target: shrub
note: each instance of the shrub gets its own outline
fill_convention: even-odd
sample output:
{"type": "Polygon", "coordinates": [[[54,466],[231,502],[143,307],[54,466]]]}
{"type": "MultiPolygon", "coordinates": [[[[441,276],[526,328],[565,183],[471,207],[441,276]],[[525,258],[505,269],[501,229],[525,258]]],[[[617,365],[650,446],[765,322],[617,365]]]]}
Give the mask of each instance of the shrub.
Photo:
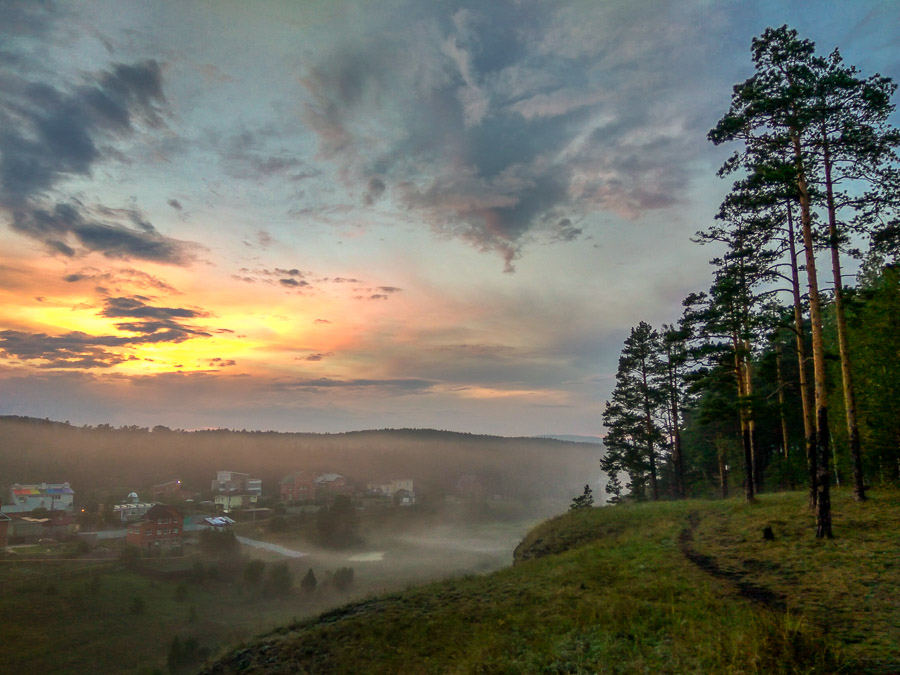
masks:
{"type": "Polygon", "coordinates": [[[354,570],[350,567],[342,567],[336,570],[332,578],[332,581],[335,587],[340,591],[346,591],[353,584],[354,578],[354,570]]]}
{"type": "Polygon", "coordinates": [[[266,565],[264,561],[257,559],[252,559],[245,564],[243,572],[243,580],[245,585],[253,587],[258,586],[262,581],[266,565]]]}
{"type": "Polygon", "coordinates": [[[293,577],[286,563],[282,562],[270,565],[267,575],[263,584],[263,595],[270,596],[284,595],[290,592],[293,582],[293,577]]]}
{"type": "Polygon", "coordinates": [[[314,573],[312,568],[309,568],[307,573],[302,580],[300,585],[303,591],[309,593],[313,592],[317,586],[317,580],[314,573]]]}

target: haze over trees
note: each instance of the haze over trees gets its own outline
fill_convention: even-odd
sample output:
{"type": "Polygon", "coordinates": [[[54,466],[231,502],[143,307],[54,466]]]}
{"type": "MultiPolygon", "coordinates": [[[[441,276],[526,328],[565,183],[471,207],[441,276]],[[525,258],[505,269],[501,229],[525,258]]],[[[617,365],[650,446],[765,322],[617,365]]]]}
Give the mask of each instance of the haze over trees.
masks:
{"type": "MultiPolygon", "coordinates": [[[[736,178],[711,226],[697,234],[697,242],[717,248],[711,287],[688,297],[679,327],[679,368],[662,366],[672,359],[671,343],[642,321],[625,341],[613,395],[604,414],[609,450],[602,467],[612,476],[624,471],[633,499],[656,499],[721,491],[726,497],[729,483],[740,479],[748,502],[761,490],[809,483],[818,539],[832,537],[830,490],[832,482],[851,484],[856,501],[865,501],[867,484],[900,482],[900,393],[898,256],[900,252],[900,171],[897,154],[900,133],[889,124],[896,84],[881,75],[864,76],[843,61],[837,49],[823,56],[793,28],[770,28],[752,41],[753,76],[735,86],[730,107],[708,135],[711,142],[737,148],[718,173],[736,178]],[[846,259],[861,260],[856,285],[847,285],[846,259]],[[831,273],[830,286],[820,270],[824,258],[831,273]],[[665,401],[682,401],[681,414],[665,401]]],[[[622,494],[617,480],[606,488],[616,498],[622,494]]]]}

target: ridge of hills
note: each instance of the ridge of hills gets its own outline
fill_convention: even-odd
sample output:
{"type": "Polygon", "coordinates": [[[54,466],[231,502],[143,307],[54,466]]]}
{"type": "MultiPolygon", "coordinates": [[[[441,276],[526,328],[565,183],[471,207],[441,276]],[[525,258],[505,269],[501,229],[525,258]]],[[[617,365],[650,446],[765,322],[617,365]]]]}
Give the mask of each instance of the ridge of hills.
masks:
{"type": "Polygon", "coordinates": [[[598,446],[546,438],[493,436],[427,429],[386,429],[325,434],[217,429],[188,431],[156,427],[73,426],[67,423],[28,417],[0,416],[0,489],[14,483],[69,481],[80,495],[92,494],[101,502],[111,495],[143,488],[178,478],[191,490],[206,491],[217,469],[241,471],[262,479],[265,493],[284,475],[300,469],[344,474],[351,483],[411,477],[424,494],[438,498],[452,491],[460,475],[478,475],[489,494],[518,499],[567,499],[586,481],[600,477],[598,446]]]}
{"type": "Polygon", "coordinates": [[[754,505],[732,500],[635,504],[573,511],[539,525],[517,546],[512,566],[487,575],[456,578],[350,604],[312,619],[294,622],[237,647],[203,670],[203,675],[270,673],[380,672],[462,673],[481,672],[608,673],[639,672],[680,673],[807,673],[838,672],[891,673],[900,670],[900,607],[895,600],[900,578],[900,491],[873,489],[871,502],[856,504],[846,489],[834,494],[835,540],[821,541],[814,539],[814,516],[807,508],[804,492],[762,494],[754,505]],[[766,525],[774,529],[775,541],[765,541],[761,533],[766,525]]]}

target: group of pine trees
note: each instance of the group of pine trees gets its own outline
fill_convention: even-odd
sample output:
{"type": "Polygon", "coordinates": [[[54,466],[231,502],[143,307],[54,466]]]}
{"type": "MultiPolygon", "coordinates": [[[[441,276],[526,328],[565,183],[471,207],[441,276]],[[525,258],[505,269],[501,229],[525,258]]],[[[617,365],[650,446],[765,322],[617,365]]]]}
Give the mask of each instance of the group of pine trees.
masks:
{"type": "Polygon", "coordinates": [[[900,481],[900,184],[897,152],[900,134],[889,122],[896,85],[886,76],[863,76],[836,51],[826,56],[817,54],[813,43],[785,26],[767,30],[752,42],[753,76],[735,86],[729,109],[708,136],[711,142],[737,148],[718,173],[736,178],[711,226],[697,235],[696,242],[717,248],[711,288],[687,297],[679,324],[655,329],[642,321],[624,342],[613,393],[603,415],[607,453],[602,461],[612,501],[627,494],[636,499],[678,498],[718,490],[727,497],[729,485],[740,483],[749,501],[762,489],[809,485],[810,506],[816,509],[817,538],[831,538],[830,488],[833,482],[851,484],[855,500],[865,500],[868,483],[900,481]],[[856,285],[850,285],[844,271],[847,258],[862,259],[856,285]]]}

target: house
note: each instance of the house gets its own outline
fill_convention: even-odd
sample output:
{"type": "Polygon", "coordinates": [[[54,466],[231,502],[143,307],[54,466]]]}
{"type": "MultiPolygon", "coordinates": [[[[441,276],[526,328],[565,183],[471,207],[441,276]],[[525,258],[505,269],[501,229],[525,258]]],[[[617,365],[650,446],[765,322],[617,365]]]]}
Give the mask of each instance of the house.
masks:
{"type": "Polygon", "coordinates": [[[251,494],[258,496],[262,494],[262,490],[261,479],[255,478],[250,478],[249,474],[231,471],[219,470],[215,479],[211,484],[211,491],[214,493],[233,493],[237,492],[251,494]]]}
{"type": "Polygon", "coordinates": [[[184,488],[181,480],[176,479],[167,482],[154,485],[150,487],[150,494],[151,500],[184,500],[193,496],[194,494],[184,488]]]}
{"type": "Polygon", "coordinates": [[[200,527],[207,529],[223,530],[231,527],[236,521],[226,516],[212,516],[203,518],[200,524],[200,527]]]}
{"type": "Polygon", "coordinates": [[[484,484],[480,476],[470,474],[460,476],[457,481],[455,490],[457,494],[464,499],[473,500],[480,500],[484,498],[486,491],[484,484]]]}
{"type": "Polygon", "coordinates": [[[325,473],[317,476],[314,480],[314,484],[318,498],[319,496],[332,494],[352,494],[353,489],[344,476],[334,473],[325,473]]]}
{"type": "Polygon", "coordinates": [[[58,510],[70,512],[74,512],[74,493],[69,482],[57,484],[50,483],[32,484],[13,484],[10,491],[10,503],[2,507],[2,511],[6,513],[21,513],[33,511],[38,508],[42,508],[52,511],[58,510]]]}
{"type": "Polygon", "coordinates": [[[394,499],[396,504],[409,505],[415,503],[415,495],[413,481],[412,479],[394,479],[387,483],[369,483],[367,486],[367,492],[394,499]]]}
{"type": "Polygon", "coordinates": [[[126,535],[126,542],[145,550],[156,548],[168,548],[180,546],[183,540],[183,516],[174,508],[164,504],[155,504],[146,514],[142,521],[129,525],[126,535]]]}
{"type": "Polygon", "coordinates": [[[222,494],[216,495],[214,500],[216,508],[225,512],[229,512],[240,509],[249,508],[256,504],[258,496],[254,494],[249,494],[231,493],[229,494],[222,494]]]}
{"type": "Polygon", "coordinates": [[[280,499],[285,502],[300,502],[315,499],[315,479],[312,473],[305,471],[297,471],[283,477],[279,482],[280,499]]]}
{"type": "Polygon", "coordinates": [[[127,503],[112,505],[112,513],[117,516],[120,521],[127,522],[143,518],[151,509],[156,504],[152,503],[145,503],[138,502],[134,503],[127,503]]]}

